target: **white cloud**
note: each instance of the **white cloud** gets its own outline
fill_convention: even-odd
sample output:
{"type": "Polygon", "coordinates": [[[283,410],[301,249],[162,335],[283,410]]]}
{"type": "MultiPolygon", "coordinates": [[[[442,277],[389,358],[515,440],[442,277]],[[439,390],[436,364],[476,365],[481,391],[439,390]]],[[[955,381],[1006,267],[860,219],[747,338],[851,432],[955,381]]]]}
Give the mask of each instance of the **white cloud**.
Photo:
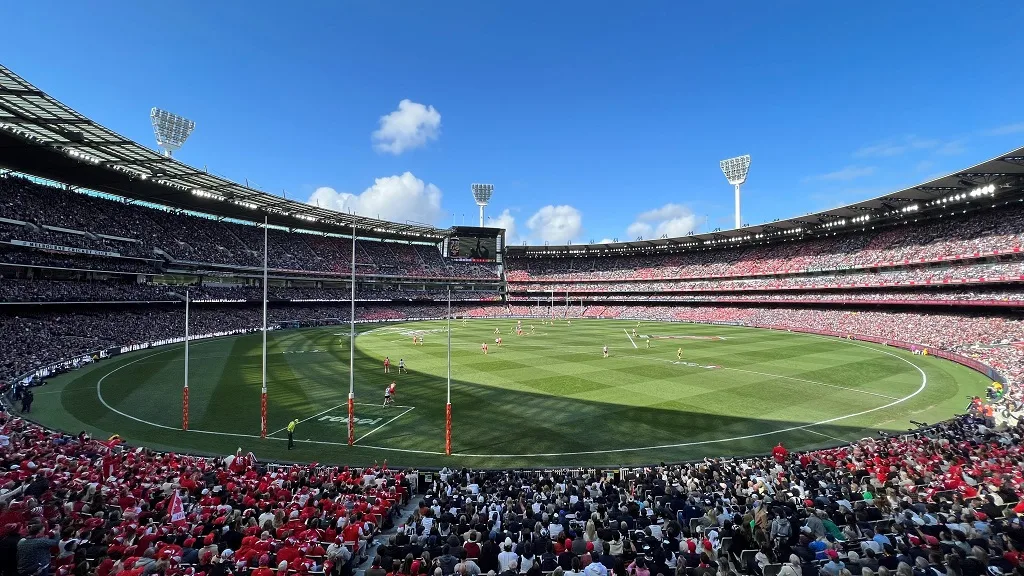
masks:
{"type": "Polygon", "coordinates": [[[696,229],[696,217],[689,208],[679,204],[669,203],[662,207],[639,214],[634,221],[627,229],[627,237],[631,240],[639,236],[649,239],[665,236],[670,237],[678,237],[683,236],[696,229]]]}
{"type": "Polygon", "coordinates": [[[371,138],[377,151],[398,155],[407,150],[425,146],[428,141],[437,139],[440,133],[441,121],[441,114],[433,107],[403,99],[396,110],[380,118],[379,122],[380,128],[373,132],[371,138]]]}
{"type": "Polygon", "coordinates": [[[892,157],[899,156],[913,149],[927,149],[934,148],[940,145],[939,140],[921,138],[913,135],[909,135],[899,139],[890,140],[886,142],[870,146],[863,147],[857,150],[853,154],[854,157],[862,158],[867,157],[892,157]]]}
{"type": "Polygon", "coordinates": [[[627,227],[626,233],[629,240],[632,240],[638,237],[649,238],[651,237],[654,229],[651,224],[644,222],[634,222],[627,227]]]}
{"type": "Polygon", "coordinates": [[[373,185],[357,195],[338,191],[329,187],[320,187],[308,198],[307,203],[347,213],[351,210],[359,215],[399,222],[412,221],[430,224],[436,224],[443,213],[441,209],[441,190],[436,186],[419,179],[409,172],[399,175],[395,175],[376,179],[373,185]]]}
{"type": "Polygon", "coordinates": [[[874,166],[847,166],[839,170],[832,172],[823,174],[808,176],[803,179],[804,182],[825,181],[829,182],[840,181],[849,181],[873,174],[876,169],[874,166]]]}
{"type": "Polygon", "coordinates": [[[543,241],[555,244],[563,244],[576,238],[582,230],[582,214],[575,208],[568,205],[549,205],[543,207],[530,217],[526,224],[532,234],[543,241]]]}
{"type": "Polygon", "coordinates": [[[518,238],[515,220],[509,209],[505,209],[496,217],[489,218],[487,223],[489,227],[503,228],[505,231],[505,237],[506,243],[510,245],[517,243],[520,239],[518,238]]]}
{"type": "Polygon", "coordinates": [[[1008,124],[991,129],[984,132],[987,135],[992,135],[994,136],[1015,134],[1024,132],[1024,122],[1020,122],[1016,123],[1008,124]]]}
{"type": "Polygon", "coordinates": [[[859,149],[853,153],[853,157],[892,157],[901,155],[907,151],[907,146],[889,143],[885,143],[864,147],[859,149]]]}
{"type": "Polygon", "coordinates": [[[936,149],[935,153],[940,155],[951,156],[963,154],[966,150],[964,143],[964,140],[956,140],[945,143],[936,149]]]}
{"type": "Polygon", "coordinates": [[[602,244],[614,243],[616,239],[608,238],[604,238],[599,242],[597,243],[602,244]]]}

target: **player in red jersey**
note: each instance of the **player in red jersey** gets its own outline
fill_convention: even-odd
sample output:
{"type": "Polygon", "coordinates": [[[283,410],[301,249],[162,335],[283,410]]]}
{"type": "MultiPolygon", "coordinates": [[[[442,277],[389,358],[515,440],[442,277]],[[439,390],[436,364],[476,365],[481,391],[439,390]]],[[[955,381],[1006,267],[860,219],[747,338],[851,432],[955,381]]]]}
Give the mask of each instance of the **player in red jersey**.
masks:
{"type": "Polygon", "coordinates": [[[386,389],[384,399],[383,408],[393,404],[396,390],[396,383],[393,381],[386,389]]]}
{"type": "Polygon", "coordinates": [[[386,357],[384,361],[384,372],[385,374],[390,373],[390,361],[389,357],[386,357]]]}
{"type": "Polygon", "coordinates": [[[482,346],[482,351],[485,355],[488,354],[488,345],[485,343],[484,343],[480,346],[482,346]]]}

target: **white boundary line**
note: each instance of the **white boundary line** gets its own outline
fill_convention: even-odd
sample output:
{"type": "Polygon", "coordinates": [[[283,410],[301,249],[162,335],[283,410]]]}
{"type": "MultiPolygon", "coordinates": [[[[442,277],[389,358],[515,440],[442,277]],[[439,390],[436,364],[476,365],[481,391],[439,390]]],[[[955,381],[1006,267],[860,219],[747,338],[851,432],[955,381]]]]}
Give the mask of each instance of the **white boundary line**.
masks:
{"type": "Polygon", "coordinates": [[[624,333],[626,334],[635,349],[638,349],[638,347],[628,332],[624,327],[623,329],[624,333]]]}
{"type": "Polygon", "coordinates": [[[848,444],[852,442],[843,439],[816,431],[809,429],[805,429],[805,431],[814,434],[818,435],[838,441],[848,444]]]}
{"type": "Polygon", "coordinates": [[[750,370],[726,367],[722,367],[723,370],[728,370],[753,374],[808,383],[864,394],[876,396],[893,400],[897,400],[900,398],[879,393],[842,386],[815,381],[788,376],[784,376],[765,373],[750,370]]]}
{"type": "MultiPolygon", "coordinates": [[[[922,384],[912,393],[882,406],[846,415],[823,420],[817,422],[748,435],[717,439],[642,447],[551,453],[517,454],[486,454],[452,453],[457,457],[503,458],[558,457],[565,456],[633,452],[715,444],[761,437],[798,430],[807,430],[812,427],[831,423],[889,408],[915,397],[927,387],[927,375],[918,365],[893,353],[854,342],[845,341],[850,345],[856,346],[891,356],[915,368],[922,376],[922,384]]],[[[106,377],[123,368],[150,357],[170,351],[170,349],[144,356],[115,368],[97,380],[97,396],[101,403],[111,411],[134,421],[169,430],[182,431],[181,429],[152,422],[127,414],[110,406],[102,397],[101,386],[106,377]]],[[[357,447],[405,453],[436,455],[443,455],[443,452],[355,444],[357,447]]],[[[259,439],[258,435],[200,430],[193,429],[187,432],[259,439]]],[[[412,407],[356,440],[357,442],[412,410],[412,407]]],[[[343,443],[313,440],[305,440],[300,442],[325,445],[348,446],[343,443]]],[[[284,441],[284,438],[268,438],[272,440],[284,441]]],[[[822,339],[829,339],[821,336],[810,335],[822,339]]],[[[823,436],[828,436],[821,433],[810,431],[823,436]]]]}
{"type": "Polygon", "coordinates": [[[101,386],[104,380],[109,376],[122,369],[132,365],[138,362],[166,352],[168,350],[164,350],[144,356],[132,361],[126,363],[111,370],[98,379],[96,386],[96,391],[99,401],[109,410],[117,414],[137,422],[165,429],[182,431],[180,427],[173,427],[151,422],[125,413],[113,407],[106,402],[102,395],[101,386]]]}
{"type": "Polygon", "coordinates": [[[386,422],[368,432],[354,441],[354,444],[359,442],[368,436],[381,429],[403,416],[414,409],[414,407],[409,407],[404,411],[386,422]]]}
{"type": "MultiPolygon", "coordinates": [[[[347,401],[346,403],[340,404],[306,418],[299,421],[300,424],[307,421],[327,413],[336,409],[343,406],[347,406],[347,401]]],[[[268,436],[272,436],[287,429],[287,426],[286,426],[268,434],[268,436]]]]}
{"type": "MultiPolygon", "coordinates": [[[[359,406],[374,406],[380,408],[384,407],[380,404],[372,403],[368,403],[354,402],[354,405],[359,406]]],[[[402,405],[398,405],[392,404],[393,407],[398,408],[413,408],[412,406],[402,405]]]]}

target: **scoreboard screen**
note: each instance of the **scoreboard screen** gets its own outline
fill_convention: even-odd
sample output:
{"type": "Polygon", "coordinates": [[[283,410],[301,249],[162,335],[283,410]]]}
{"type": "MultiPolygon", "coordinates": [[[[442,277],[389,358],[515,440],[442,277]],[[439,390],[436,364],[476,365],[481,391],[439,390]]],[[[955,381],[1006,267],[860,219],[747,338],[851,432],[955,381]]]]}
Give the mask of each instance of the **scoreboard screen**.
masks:
{"type": "Polygon", "coordinates": [[[452,259],[469,261],[490,262],[501,261],[501,254],[503,246],[503,230],[490,228],[462,227],[455,227],[448,239],[447,248],[447,256],[452,259]]]}

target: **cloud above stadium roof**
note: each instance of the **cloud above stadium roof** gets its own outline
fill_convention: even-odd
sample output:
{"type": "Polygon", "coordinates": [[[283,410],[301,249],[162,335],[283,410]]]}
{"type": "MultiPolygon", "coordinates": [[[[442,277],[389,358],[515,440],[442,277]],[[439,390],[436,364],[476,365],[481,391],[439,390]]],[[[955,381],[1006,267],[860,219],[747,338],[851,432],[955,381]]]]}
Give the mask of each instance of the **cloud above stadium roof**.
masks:
{"type": "Polygon", "coordinates": [[[441,125],[441,114],[433,107],[403,99],[396,110],[380,118],[379,123],[379,129],[374,132],[371,137],[374,143],[374,148],[379,152],[397,155],[409,150],[425,146],[428,141],[435,140],[439,137],[441,125]]]}
{"type": "Polygon", "coordinates": [[[358,215],[374,217],[386,220],[402,222],[411,220],[430,224],[438,221],[444,213],[441,208],[441,190],[433,184],[427,183],[417,177],[410,172],[376,179],[374,184],[359,194],[339,192],[329,187],[321,187],[315,190],[308,200],[309,204],[328,208],[342,212],[352,212],[358,215]]]}
{"type": "Polygon", "coordinates": [[[566,205],[547,205],[540,209],[528,219],[526,225],[533,236],[546,243],[564,243],[578,236],[582,229],[582,215],[579,210],[572,206],[566,205]]]}
{"type": "Polygon", "coordinates": [[[647,211],[638,215],[635,220],[627,229],[628,238],[645,237],[677,237],[684,236],[696,229],[697,219],[693,212],[685,206],[679,204],[669,203],[657,209],[647,211]]]}

